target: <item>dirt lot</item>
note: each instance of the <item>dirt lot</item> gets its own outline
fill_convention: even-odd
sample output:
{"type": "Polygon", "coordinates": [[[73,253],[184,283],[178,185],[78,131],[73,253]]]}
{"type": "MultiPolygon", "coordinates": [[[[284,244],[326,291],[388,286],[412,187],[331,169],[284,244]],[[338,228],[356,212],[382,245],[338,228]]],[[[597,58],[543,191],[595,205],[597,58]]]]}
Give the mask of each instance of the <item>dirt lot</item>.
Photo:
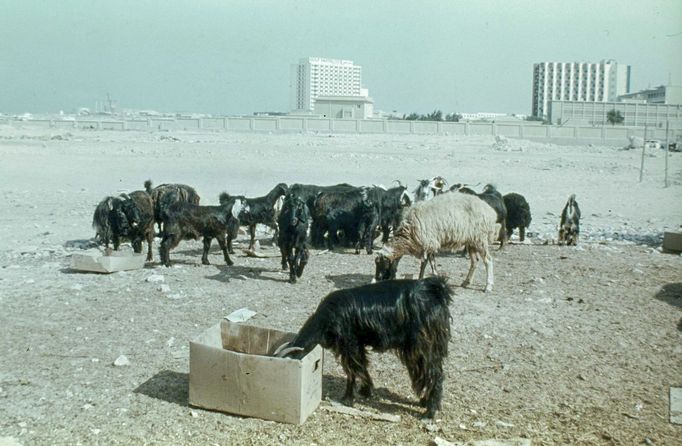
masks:
{"type": "MultiPolygon", "coordinates": [[[[682,218],[682,156],[670,156],[672,187],[662,188],[663,156],[647,154],[645,181],[638,184],[639,154],[610,147],[570,146],[461,137],[285,135],[57,131],[0,127],[0,289],[0,436],[20,444],[425,444],[437,436],[456,442],[495,438],[529,438],[535,444],[675,445],[682,436],[682,427],[669,423],[668,388],[682,385],[682,257],[657,251],[663,230],[678,229],[682,218]],[[261,196],[278,182],[386,184],[397,178],[410,185],[439,173],[453,182],[496,182],[501,192],[523,192],[533,208],[532,243],[511,245],[495,252],[495,291],[483,294],[484,274],[481,267],[469,289],[459,288],[469,261],[454,254],[438,257],[439,268],[454,283],[453,328],[443,406],[435,428],[424,425],[405,370],[393,354],[371,355],[371,372],[378,390],[374,399],[356,401],[359,409],[401,415],[398,423],[357,419],[319,409],[300,427],[189,408],[188,403],[188,341],[232,311],[246,306],[255,311],[254,324],[296,331],[329,291],[370,282],[374,257],[349,250],[330,253],[314,251],[301,283],[290,285],[267,235],[260,234],[263,259],[235,255],[235,266],[226,268],[215,245],[207,267],[200,264],[201,243],[184,241],[172,254],[175,264],[171,269],[159,266],[156,240],[154,262],[141,270],[105,275],[79,273],[69,269],[70,258],[94,235],[90,225],[94,207],[103,196],[141,188],[145,179],[194,185],[206,204],[215,203],[220,190],[261,196]],[[576,193],[583,212],[583,237],[577,249],[552,245],[559,213],[569,193],[576,193]],[[112,366],[121,354],[130,360],[129,366],[112,366]],[[151,275],[163,275],[163,282],[146,281],[151,275]]],[[[328,354],[324,365],[323,396],[337,400],[343,392],[344,374],[332,356],[328,354]]],[[[418,265],[412,258],[401,261],[399,273],[416,273],[418,265]]]]}

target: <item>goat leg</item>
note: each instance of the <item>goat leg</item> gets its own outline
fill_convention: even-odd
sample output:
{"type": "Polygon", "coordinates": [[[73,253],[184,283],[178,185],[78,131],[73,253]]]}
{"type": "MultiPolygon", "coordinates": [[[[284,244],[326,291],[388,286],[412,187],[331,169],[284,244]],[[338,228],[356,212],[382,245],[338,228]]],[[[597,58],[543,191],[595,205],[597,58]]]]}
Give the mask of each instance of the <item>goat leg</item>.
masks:
{"type": "Polygon", "coordinates": [[[478,257],[475,249],[471,246],[467,246],[467,251],[469,255],[470,259],[470,266],[469,270],[465,279],[460,286],[466,287],[470,284],[474,274],[478,261],[478,257]]]}
{"type": "Polygon", "coordinates": [[[250,238],[249,246],[249,250],[253,251],[255,247],[255,234],[256,224],[250,224],[248,227],[250,238]]]}
{"type": "Polygon", "coordinates": [[[212,239],[211,237],[205,236],[204,235],[203,242],[202,264],[206,265],[210,265],[210,263],[208,259],[208,255],[212,239]]]}
{"type": "Polygon", "coordinates": [[[223,253],[225,262],[228,266],[232,266],[234,262],[230,259],[227,247],[227,243],[225,238],[223,237],[225,236],[218,236],[217,239],[220,247],[223,253]]]}
{"type": "Polygon", "coordinates": [[[308,248],[304,247],[297,251],[296,257],[298,258],[298,266],[296,272],[297,277],[301,277],[309,258],[309,253],[308,248]]]}
{"type": "Polygon", "coordinates": [[[425,270],[428,260],[428,255],[427,258],[423,259],[420,264],[419,279],[423,279],[424,277],[425,270]]]}

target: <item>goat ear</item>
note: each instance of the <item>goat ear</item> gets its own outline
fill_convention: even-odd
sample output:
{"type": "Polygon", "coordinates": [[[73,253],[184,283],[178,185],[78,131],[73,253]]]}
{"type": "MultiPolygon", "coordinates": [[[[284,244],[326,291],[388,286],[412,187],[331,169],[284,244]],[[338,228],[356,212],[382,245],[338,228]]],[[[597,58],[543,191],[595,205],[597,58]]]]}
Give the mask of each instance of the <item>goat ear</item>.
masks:
{"type": "Polygon", "coordinates": [[[113,210],[113,198],[109,197],[106,203],[109,210],[109,211],[113,210]]]}

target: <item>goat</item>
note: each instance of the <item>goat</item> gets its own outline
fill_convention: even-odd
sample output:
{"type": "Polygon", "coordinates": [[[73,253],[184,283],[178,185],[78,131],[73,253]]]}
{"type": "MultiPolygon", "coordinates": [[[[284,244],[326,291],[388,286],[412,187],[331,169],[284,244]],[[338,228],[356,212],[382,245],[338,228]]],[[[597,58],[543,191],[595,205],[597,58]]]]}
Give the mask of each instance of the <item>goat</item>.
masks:
{"type": "Polygon", "coordinates": [[[151,196],[154,207],[154,220],[157,222],[159,233],[162,233],[162,223],[164,218],[163,214],[174,202],[186,202],[198,205],[201,200],[195,189],[190,186],[183,184],[162,184],[152,189],[152,183],[150,179],[144,182],[145,191],[151,196]]]}
{"type": "Polygon", "coordinates": [[[500,249],[502,249],[507,238],[506,226],[507,212],[504,200],[501,194],[496,190],[495,186],[488,184],[485,185],[483,192],[477,193],[465,185],[459,184],[450,188],[450,192],[454,190],[461,193],[477,196],[493,208],[497,216],[496,223],[500,223],[500,229],[497,240],[500,242],[500,249]],[[461,186],[456,189],[454,188],[459,185],[461,186]]]}
{"type": "Polygon", "coordinates": [[[367,347],[371,347],[374,352],[393,350],[407,369],[413,389],[426,409],[425,418],[433,418],[441,406],[444,378],[443,363],[448,353],[451,318],[449,308],[452,298],[452,290],[443,277],[434,277],[423,280],[394,280],[335,291],[327,295],[308,319],[292,341],[281,346],[275,351],[274,356],[301,358],[318,344],[334,352],[346,375],[346,388],[342,401],[349,406],[353,405],[356,379],[360,381],[360,396],[370,397],[373,390],[373,383],[368,371],[367,347]]]}
{"type": "Polygon", "coordinates": [[[507,238],[510,239],[515,228],[519,228],[519,238],[522,243],[525,239],[525,231],[530,224],[532,219],[529,205],[524,196],[517,193],[509,193],[503,196],[503,200],[507,211],[506,226],[507,238]]]}
{"type": "MultiPolygon", "coordinates": [[[[248,227],[250,237],[249,250],[253,250],[255,246],[255,232],[257,223],[266,225],[275,231],[275,242],[277,239],[277,228],[275,216],[275,205],[278,199],[286,194],[288,190],[288,186],[284,183],[279,183],[265,196],[253,198],[245,198],[245,201],[248,206],[248,211],[242,211],[239,216],[239,221],[240,225],[248,227]]],[[[221,205],[227,202],[230,196],[224,191],[219,198],[221,205]]]]}
{"type": "Polygon", "coordinates": [[[112,241],[114,250],[118,250],[122,239],[129,239],[135,253],[142,253],[142,241],[146,240],[148,244],[147,261],[152,261],[153,257],[152,250],[154,231],[153,205],[150,196],[144,191],[135,191],[128,194],[122,194],[118,197],[107,197],[98,204],[93,217],[93,226],[96,230],[96,236],[107,248],[112,241]]]}
{"type": "Polygon", "coordinates": [[[466,247],[470,258],[470,269],[461,287],[467,287],[471,281],[480,255],[485,264],[487,276],[486,292],[493,289],[493,260],[489,252],[489,245],[498,231],[496,223],[496,214],[492,208],[479,198],[467,194],[447,193],[438,196],[428,201],[418,203],[406,210],[401,224],[395,234],[392,243],[384,246],[375,260],[375,281],[395,278],[399,261],[405,254],[409,254],[421,260],[419,279],[423,278],[427,261],[430,265],[433,274],[437,274],[434,256],[441,250],[458,250],[466,247]]]}
{"type": "Polygon", "coordinates": [[[278,244],[281,254],[281,264],[283,270],[289,269],[289,283],[296,283],[297,277],[300,278],[308,261],[309,253],[306,243],[307,233],[310,222],[310,216],[308,208],[304,201],[300,198],[289,194],[285,196],[282,209],[277,221],[279,229],[278,238],[278,244]]]}
{"type": "Polygon", "coordinates": [[[425,201],[443,193],[447,187],[447,182],[442,176],[438,176],[428,179],[420,180],[418,186],[413,192],[415,202],[425,201]]]}
{"type": "Polygon", "coordinates": [[[354,244],[356,254],[360,252],[360,247],[364,245],[369,255],[374,251],[372,246],[374,231],[379,223],[380,213],[380,203],[370,198],[369,189],[364,187],[348,190],[320,192],[315,200],[311,213],[313,221],[311,231],[314,240],[327,234],[327,249],[332,250],[338,241],[338,232],[342,231],[348,240],[354,244]]]}
{"type": "Polygon", "coordinates": [[[565,206],[562,211],[561,215],[558,239],[559,246],[565,243],[569,246],[573,245],[573,246],[577,245],[579,236],[579,222],[581,215],[580,209],[576,200],[575,201],[576,194],[571,194],[565,206]]]}
{"type": "MultiPolygon", "coordinates": [[[[315,201],[318,195],[323,192],[338,192],[356,190],[356,187],[346,183],[343,183],[331,186],[322,186],[296,183],[289,186],[289,193],[302,199],[306,204],[311,212],[313,211],[315,201]]],[[[325,246],[324,237],[324,232],[320,233],[315,225],[312,223],[310,233],[310,240],[313,247],[319,248],[325,246]]]]}
{"type": "Polygon", "coordinates": [[[380,211],[379,224],[382,234],[382,243],[387,244],[391,230],[395,231],[395,229],[399,226],[404,208],[409,207],[412,202],[410,197],[406,190],[407,188],[398,182],[399,186],[388,189],[378,186],[374,186],[369,189],[369,197],[380,204],[380,211]]]}
{"type": "Polygon", "coordinates": [[[209,265],[208,254],[212,239],[217,239],[224,256],[225,261],[228,266],[234,265],[228,254],[226,237],[233,220],[237,221],[239,213],[247,206],[241,199],[235,199],[233,206],[202,206],[185,202],[176,202],[165,211],[163,223],[163,235],[160,250],[161,261],[165,266],[170,267],[170,250],[176,247],[181,240],[196,239],[203,236],[203,245],[202,264],[209,265]]]}

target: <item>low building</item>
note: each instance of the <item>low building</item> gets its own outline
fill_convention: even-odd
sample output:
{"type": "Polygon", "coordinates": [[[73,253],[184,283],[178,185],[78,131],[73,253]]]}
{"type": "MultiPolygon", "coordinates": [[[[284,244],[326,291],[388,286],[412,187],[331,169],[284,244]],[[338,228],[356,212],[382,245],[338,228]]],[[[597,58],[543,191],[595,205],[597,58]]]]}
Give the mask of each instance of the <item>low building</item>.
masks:
{"type": "Polygon", "coordinates": [[[682,86],[678,85],[670,85],[666,86],[662,85],[652,89],[641,90],[641,91],[618,96],[618,100],[622,102],[635,102],[657,104],[682,104],[682,86]]]}
{"type": "Polygon", "coordinates": [[[373,100],[365,96],[320,96],[315,99],[314,109],[316,115],[327,118],[346,119],[368,119],[373,117],[373,100]]]}
{"type": "Polygon", "coordinates": [[[665,129],[667,122],[671,129],[682,129],[682,105],[676,104],[665,104],[630,102],[587,102],[565,101],[549,101],[548,119],[551,124],[558,125],[569,125],[574,126],[589,125],[596,126],[609,125],[607,114],[614,109],[624,118],[622,125],[629,126],[647,126],[665,129]]]}

